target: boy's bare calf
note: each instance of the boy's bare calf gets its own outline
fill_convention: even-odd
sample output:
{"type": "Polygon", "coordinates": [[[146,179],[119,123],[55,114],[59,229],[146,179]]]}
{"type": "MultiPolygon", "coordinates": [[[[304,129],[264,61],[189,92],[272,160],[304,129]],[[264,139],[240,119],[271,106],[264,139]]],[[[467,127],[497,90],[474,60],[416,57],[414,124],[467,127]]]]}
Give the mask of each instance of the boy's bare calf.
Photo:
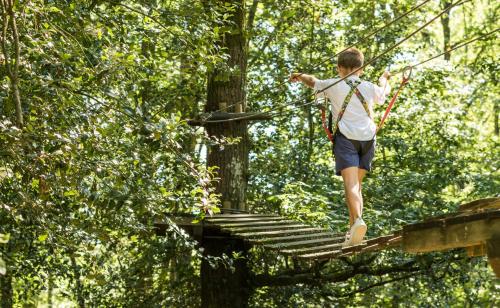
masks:
{"type": "Polygon", "coordinates": [[[349,216],[350,226],[352,226],[357,218],[361,217],[363,208],[362,186],[362,182],[365,175],[367,171],[363,169],[356,167],[349,167],[342,170],[341,173],[344,182],[344,186],[347,204],[349,212],[349,216]]]}

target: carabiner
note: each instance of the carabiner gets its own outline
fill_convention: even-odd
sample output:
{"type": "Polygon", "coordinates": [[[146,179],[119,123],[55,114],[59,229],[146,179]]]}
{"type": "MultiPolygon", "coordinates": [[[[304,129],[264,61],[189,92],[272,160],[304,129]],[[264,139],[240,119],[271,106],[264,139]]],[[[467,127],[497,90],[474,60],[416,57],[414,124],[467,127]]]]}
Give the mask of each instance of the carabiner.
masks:
{"type": "Polygon", "coordinates": [[[413,66],[406,66],[402,71],[402,78],[403,78],[402,82],[406,84],[407,83],[408,83],[412,75],[413,66]],[[406,76],[406,74],[408,71],[408,76],[406,76]]]}

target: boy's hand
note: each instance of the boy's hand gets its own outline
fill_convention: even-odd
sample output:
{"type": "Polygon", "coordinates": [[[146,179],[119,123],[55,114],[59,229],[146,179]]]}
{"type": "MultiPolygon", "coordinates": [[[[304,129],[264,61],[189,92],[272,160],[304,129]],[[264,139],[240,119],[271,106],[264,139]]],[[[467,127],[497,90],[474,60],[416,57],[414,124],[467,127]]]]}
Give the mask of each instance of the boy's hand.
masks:
{"type": "Polygon", "coordinates": [[[289,81],[292,82],[299,82],[301,81],[300,76],[304,74],[302,73],[292,73],[290,76],[289,81]]]}
{"type": "Polygon", "coordinates": [[[387,79],[390,79],[392,75],[391,74],[389,71],[385,71],[382,76],[387,79]]]}

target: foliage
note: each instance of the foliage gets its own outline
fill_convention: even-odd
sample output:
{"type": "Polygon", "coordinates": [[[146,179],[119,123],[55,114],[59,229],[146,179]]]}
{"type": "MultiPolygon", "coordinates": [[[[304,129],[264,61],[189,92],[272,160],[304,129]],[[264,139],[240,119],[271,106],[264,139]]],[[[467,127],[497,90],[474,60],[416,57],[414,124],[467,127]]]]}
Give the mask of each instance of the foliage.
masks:
{"type": "MultiPolygon", "coordinates": [[[[2,295],[12,286],[12,300],[17,306],[42,304],[52,293],[74,304],[101,307],[148,305],[158,306],[191,307],[199,305],[200,252],[189,237],[167,220],[167,236],[157,236],[153,225],[167,213],[193,213],[203,217],[207,211],[215,211],[218,199],[213,189],[214,170],[204,166],[206,145],[229,141],[208,139],[202,131],[188,126],[185,120],[200,115],[206,98],[206,73],[214,67],[223,68],[227,59],[215,42],[232,27],[227,20],[234,8],[214,1],[105,1],[18,0],[14,5],[21,53],[18,85],[25,119],[23,128],[15,124],[16,112],[11,80],[3,66],[0,70],[0,266],[2,295]]],[[[283,82],[291,71],[302,70],[326,79],[334,74],[335,62],[332,55],[412,7],[414,1],[278,1],[247,1],[247,11],[255,4],[255,20],[247,25],[248,51],[247,97],[249,109],[260,112],[283,106],[284,110],[270,121],[252,125],[248,201],[252,211],[276,213],[345,232],[348,214],[343,201],[342,182],[332,174],[333,160],[328,142],[319,126],[317,112],[310,106],[296,107],[309,92],[283,82]]],[[[369,224],[369,236],[384,234],[428,216],[454,211],[461,202],[496,195],[500,192],[498,121],[498,66],[495,35],[453,53],[451,61],[437,60],[416,70],[380,135],[374,169],[364,185],[366,220],[369,224]]],[[[483,258],[467,259],[458,251],[420,257],[419,262],[433,263],[430,271],[378,287],[369,288],[376,281],[359,276],[346,282],[316,286],[297,286],[257,289],[252,298],[253,307],[374,305],[431,306],[487,306],[500,300],[495,293],[490,271],[483,258]]],[[[437,22],[402,47],[366,69],[364,77],[373,81],[390,64],[392,71],[442,51],[442,26],[437,22]]],[[[452,43],[498,28],[498,7],[488,1],[475,0],[451,11],[452,43]]],[[[437,4],[432,2],[402,22],[357,45],[370,58],[398,41],[437,11],[437,4]]],[[[276,272],[287,267],[286,260],[256,250],[249,259],[256,272],[276,272]]],[[[375,262],[390,264],[410,258],[394,251],[381,254],[375,262]]],[[[0,63],[16,54],[10,29],[0,63]]],[[[336,271],[346,264],[331,263],[328,268],[336,271]]]]}

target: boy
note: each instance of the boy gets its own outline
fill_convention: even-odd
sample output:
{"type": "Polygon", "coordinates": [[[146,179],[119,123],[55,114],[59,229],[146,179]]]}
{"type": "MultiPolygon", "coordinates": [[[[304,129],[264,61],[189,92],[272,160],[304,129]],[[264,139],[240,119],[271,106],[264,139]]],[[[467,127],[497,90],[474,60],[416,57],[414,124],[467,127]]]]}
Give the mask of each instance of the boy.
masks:
{"type": "Polygon", "coordinates": [[[339,80],[339,78],[320,80],[311,75],[297,73],[293,73],[289,80],[293,82],[301,82],[330,100],[333,117],[334,146],[333,150],[336,164],[336,175],[341,175],[343,179],[346,198],[350,219],[350,227],[343,245],[349,246],[361,243],[368,228],[362,218],[363,200],[361,191],[363,178],[371,168],[371,163],[374,156],[376,127],[373,118],[373,104],[384,102],[386,94],[390,93],[390,88],[388,84],[389,72],[385,72],[379,79],[379,86],[366,81],[362,81],[359,77],[362,73],[361,68],[364,62],[364,55],[357,48],[350,48],[338,55],[337,69],[341,79],[353,73],[343,81],[325,90],[321,91],[339,80]]]}

